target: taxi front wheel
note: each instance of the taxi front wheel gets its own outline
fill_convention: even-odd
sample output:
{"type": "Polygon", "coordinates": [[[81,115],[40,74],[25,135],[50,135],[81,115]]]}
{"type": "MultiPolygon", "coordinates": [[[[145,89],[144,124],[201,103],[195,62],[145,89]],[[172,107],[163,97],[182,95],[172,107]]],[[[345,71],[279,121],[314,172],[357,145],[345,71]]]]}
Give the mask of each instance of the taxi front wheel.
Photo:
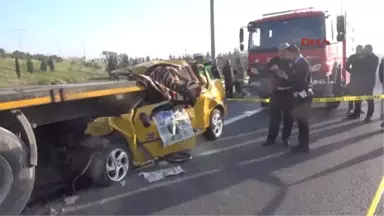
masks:
{"type": "Polygon", "coordinates": [[[207,139],[210,140],[215,140],[222,136],[224,125],[223,113],[218,109],[215,109],[211,112],[210,117],[210,126],[209,126],[204,134],[207,139]]]}

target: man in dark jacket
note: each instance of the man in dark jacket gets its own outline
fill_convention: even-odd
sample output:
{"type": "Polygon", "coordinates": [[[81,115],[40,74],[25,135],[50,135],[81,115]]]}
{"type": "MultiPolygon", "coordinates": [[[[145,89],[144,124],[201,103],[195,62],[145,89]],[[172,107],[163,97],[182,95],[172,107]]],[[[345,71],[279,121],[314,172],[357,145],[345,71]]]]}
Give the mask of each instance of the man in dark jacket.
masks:
{"type": "Polygon", "coordinates": [[[279,56],[273,58],[269,61],[268,65],[269,71],[271,75],[276,86],[272,91],[269,110],[270,114],[269,130],[267,140],[263,145],[266,146],[274,144],[275,140],[278,135],[281,119],[281,113],[283,113],[283,119],[284,125],[282,135],[282,143],[287,146],[290,144],[289,139],[291,132],[293,124],[293,120],[292,113],[294,105],[292,87],[290,83],[287,78],[292,75],[292,70],[293,62],[286,58],[286,48],[289,47],[289,44],[285,43],[279,46],[279,56]],[[283,74],[278,71],[285,71],[283,77],[281,77],[277,74],[283,74]]]}
{"type": "MultiPolygon", "coordinates": [[[[357,96],[364,95],[373,95],[373,90],[375,85],[376,79],[376,72],[379,61],[378,57],[373,53],[373,49],[371,45],[366,45],[364,48],[363,57],[359,60],[357,65],[362,66],[356,72],[356,76],[354,78],[359,79],[355,81],[357,96]]],[[[364,121],[370,121],[374,112],[374,100],[370,99],[372,100],[367,100],[368,104],[368,108],[366,117],[364,121]]],[[[354,113],[349,116],[350,119],[360,118],[360,114],[361,106],[362,101],[355,101],[355,108],[354,113]]],[[[352,64],[352,68],[354,68],[356,64],[352,64]]],[[[352,74],[355,72],[354,70],[352,74]]]]}
{"type": "Polygon", "coordinates": [[[295,100],[295,107],[293,111],[293,115],[297,123],[298,128],[299,132],[299,144],[296,146],[290,148],[292,152],[309,152],[309,121],[311,109],[312,97],[313,93],[311,89],[311,66],[308,60],[301,55],[300,50],[298,46],[292,43],[287,49],[287,55],[290,60],[294,61],[293,70],[293,75],[287,79],[291,82],[293,93],[295,100]]]}
{"type": "MultiPolygon", "coordinates": [[[[363,47],[362,45],[358,45],[357,47],[356,45],[356,50],[355,54],[352,54],[347,60],[346,65],[346,69],[350,74],[350,82],[347,87],[348,87],[349,95],[353,95],[353,91],[354,83],[352,82],[358,82],[352,77],[354,76],[352,70],[355,70],[353,69],[352,68],[352,64],[357,64],[357,63],[360,57],[361,59],[363,55],[363,47]]],[[[349,101],[348,104],[348,114],[349,116],[354,109],[354,101],[349,101]]],[[[361,113],[363,113],[362,110],[361,113]]]]}
{"type": "Polygon", "coordinates": [[[224,79],[225,83],[226,97],[229,98],[233,97],[233,73],[230,60],[226,60],[225,66],[223,67],[223,71],[224,79]]]}
{"type": "MultiPolygon", "coordinates": [[[[384,84],[384,58],[382,58],[380,62],[378,73],[380,82],[383,84],[384,84]]],[[[384,128],[384,121],[381,125],[382,128],[384,128]]]]}

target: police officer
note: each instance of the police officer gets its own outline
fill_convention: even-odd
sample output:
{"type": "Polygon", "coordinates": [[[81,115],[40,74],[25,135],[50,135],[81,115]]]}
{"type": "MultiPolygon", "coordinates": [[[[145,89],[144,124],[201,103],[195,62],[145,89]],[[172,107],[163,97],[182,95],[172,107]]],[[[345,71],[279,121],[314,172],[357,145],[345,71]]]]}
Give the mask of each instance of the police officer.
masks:
{"type": "Polygon", "coordinates": [[[223,72],[225,84],[226,97],[229,98],[233,97],[233,73],[230,60],[226,60],[225,65],[223,68],[223,72]]]}
{"type": "Polygon", "coordinates": [[[270,116],[269,129],[268,136],[266,142],[262,145],[267,146],[274,144],[275,140],[278,135],[280,125],[281,113],[283,113],[283,119],[284,125],[282,135],[282,143],[287,146],[290,144],[289,139],[291,132],[293,124],[293,120],[292,113],[294,105],[292,87],[288,80],[288,76],[291,76],[293,63],[286,58],[286,48],[289,47],[289,44],[285,43],[279,46],[279,56],[271,59],[268,65],[273,81],[276,85],[274,87],[272,91],[270,103],[270,116]],[[280,71],[284,71],[284,73],[287,77],[278,75],[280,71]]]}
{"type": "Polygon", "coordinates": [[[295,101],[295,106],[293,111],[293,115],[297,123],[298,128],[299,132],[299,142],[297,146],[290,147],[292,152],[309,152],[309,120],[311,108],[312,98],[313,94],[311,88],[311,71],[310,73],[311,66],[308,60],[301,55],[299,47],[295,44],[291,44],[287,49],[287,57],[292,61],[294,61],[293,70],[293,75],[287,80],[290,80],[292,86],[293,94],[295,101]]]}
{"type": "MultiPolygon", "coordinates": [[[[348,85],[349,94],[354,96],[353,94],[354,86],[355,85],[354,82],[358,81],[353,77],[355,76],[352,70],[357,70],[352,68],[352,64],[354,64],[358,62],[358,60],[362,58],[363,54],[363,46],[361,45],[357,45],[355,51],[356,49],[355,54],[352,54],[347,60],[346,66],[346,70],[350,73],[350,82],[348,85]]],[[[354,108],[354,101],[349,101],[348,104],[348,115],[353,114],[351,113],[354,108]]],[[[362,110],[361,113],[363,113],[362,110]]]]}
{"type": "MultiPolygon", "coordinates": [[[[356,78],[359,79],[355,81],[357,96],[366,95],[373,95],[373,91],[376,81],[376,71],[379,61],[378,57],[373,53],[373,49],[371,45],[365,45],[363,52],[363,57],[361,57],[358,63],[361,68],[361,70],[356,71],[356,78]]],[[[374,101],[371,99],[367,100],[368,104],[368,108],[366,117],[364,121],[370,121],[374,112],[374,101]]],[[[350,119],[360,118],[360,114],[361,106],[362,101],[355,101],[355,108],[354,113],[349,116],[350,119]]],[[[352,65],[352,69],[353,68],[356,64],[352,65]]]]}
{"type": "MultiPolygon", "coordinates": [[[[382,84],[383,84],[384,80],[384,58],[382,58],[380,62],[378,73],[379,79],[382,84]]],[[[384,122],[382,122],[381,127],[384,128],[384,122]]]]}
{"type": "Polygon", "coordinates": [[[235,89],[237,94],[239,94],[239,96],[243,96],[244,95],[243,88],[244,83],[245,73],[244,69],[241,63],[241,61],[238,57],[238,59],[236,59],[236,68],[234,68],[235,78],[235,89]]]}

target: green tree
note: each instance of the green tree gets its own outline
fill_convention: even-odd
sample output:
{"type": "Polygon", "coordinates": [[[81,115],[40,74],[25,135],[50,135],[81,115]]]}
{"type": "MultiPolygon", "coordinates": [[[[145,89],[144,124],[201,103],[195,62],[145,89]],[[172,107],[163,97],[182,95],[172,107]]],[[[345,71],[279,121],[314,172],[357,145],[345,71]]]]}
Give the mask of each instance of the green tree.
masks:
{"type": "Polygon", "coordinates": [[[120,59],[121,59],[119,67],[121,68],[128,67],[129,65],[129,59],[127,54],[120,54],[120,59]]]}
{"type": "Polygon", "coordinates": [[[20,64],[19,65],[19,60],[18,56],[15,56],[15,70],[18,78],[20,79],[21,75],[20,64]]]}
{"type": "Polygon", "coordinates": [[[47,63],[45,59],[43,59],[42,61],[41,59],[40,66],[40,70],[45,72],[46,70],[47,72],[47,63]]]}
{"type": "Polygon", "coordinates": [[[118,69],[118,66],[117,55],[110,55],[109,54],[107,63],[107,67],[106,69],[108,73],[110,73],[114,70],[118,69]]]}
{"type": "Polygon", "coordinates": [[[54,65],[53,58],[51,57],[49,57],[47,62],[48,68],[49,66],[50,71],[54,71],[55,67],[54,65]]]}
{"type": "Polygon", "coordinates": [[[30,57],[27,61],[27,70],[29,73],[33,73],[34,71],[34,66],[32,61],[30,57]]]}

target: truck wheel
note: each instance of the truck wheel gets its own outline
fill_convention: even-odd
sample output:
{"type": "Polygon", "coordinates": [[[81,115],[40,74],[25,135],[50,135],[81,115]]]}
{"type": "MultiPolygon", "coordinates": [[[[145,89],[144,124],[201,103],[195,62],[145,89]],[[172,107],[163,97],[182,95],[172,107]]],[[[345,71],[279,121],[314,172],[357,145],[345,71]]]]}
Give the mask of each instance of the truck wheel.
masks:
{"type": "Polygon", "coordinates": [[[207,139],[211,141],[214,140],[219,139],[217,138],[221,137],[224,127],[224,121],[222,112],[218,109],[216,108],[211,112],[210,117],[210,126],[209,126],[204,134],[207,139]]]}
{"type": "Polygon", "coordinates": [[[0,127],[0,215],[19,215],[27,203],[32,193],[35,179],[35,170],[34,166],[28,167],[28,152],[27,148],[22,141],[9,131],[0,127]]]}
{"type": "Polygon", "coordinates": [[[132,167],[131,159],[131,155],[128,146],[126,142],[116,142],[116,140],[110,139],[107,137],[92,137],[85,141],[87,146],[93,156],[92,161],[85,175],[89,177],[91,181],[97,184],[102,185],[108,186],[126,179],[129,171],[132,167]],[[93,147],[88,147],[90,143],[93,147]]]}

